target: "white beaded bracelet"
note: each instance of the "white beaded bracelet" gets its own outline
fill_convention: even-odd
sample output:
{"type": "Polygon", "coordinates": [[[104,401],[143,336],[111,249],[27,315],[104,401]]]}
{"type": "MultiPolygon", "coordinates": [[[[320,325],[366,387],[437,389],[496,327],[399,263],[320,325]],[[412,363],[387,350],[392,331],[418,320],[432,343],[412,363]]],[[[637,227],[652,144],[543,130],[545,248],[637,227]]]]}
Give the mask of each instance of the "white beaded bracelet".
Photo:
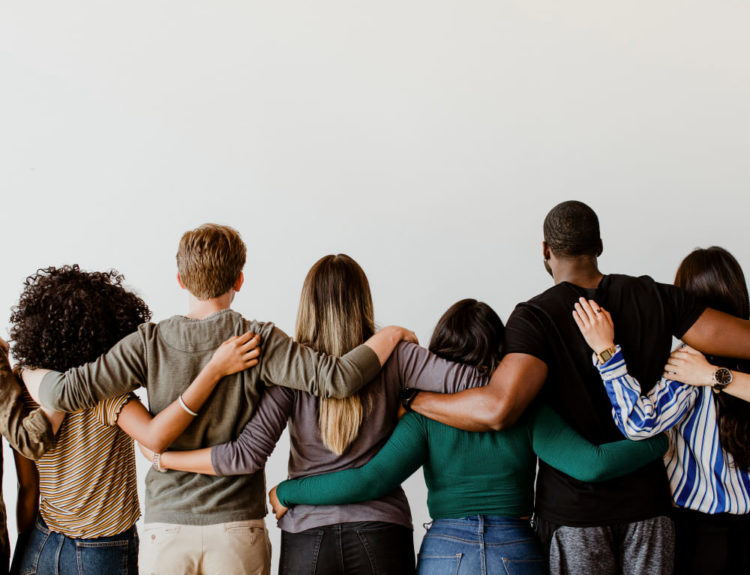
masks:
{"type": "Polygon", "coordinates": [[[189,408],[187,406],[184,401],[181,394],[180,394],[179,399],[179,403],[182,408],[189,414],[194,417],[198,416],[198,413],[193,411],[189,408]]]}
{"type": "Polygon", "coordinates": [[[153,467],[156,471],[161,473],[165,473],[167,470],[162,467],[161,464],[161,453],[154,453],[152,462],[153,466],[153,467]]]}

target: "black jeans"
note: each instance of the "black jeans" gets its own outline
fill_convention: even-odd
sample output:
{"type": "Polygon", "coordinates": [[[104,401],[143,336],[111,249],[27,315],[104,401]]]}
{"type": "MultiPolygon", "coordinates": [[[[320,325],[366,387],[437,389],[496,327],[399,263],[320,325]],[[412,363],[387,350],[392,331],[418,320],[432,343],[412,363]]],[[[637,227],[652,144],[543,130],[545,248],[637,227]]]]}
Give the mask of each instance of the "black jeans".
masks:
{"type": "Polygon", "coordinates": [[[689,575],[710,573],[714,575],[725,575],[750,572],[750,515],[717,514],[713,515],[685,509],[674,509],[672,515],[676,529],[675,575],[689,575]]]}
{"type": "Polygon", "coordinates": [[[382,522],[354,522],[330,525],[312,529],[297,533],[282,532],[280,566],[279,575],[413,575],[415,570],[415,560],[413,544],[412,531],[404,526],[382,522]]]}

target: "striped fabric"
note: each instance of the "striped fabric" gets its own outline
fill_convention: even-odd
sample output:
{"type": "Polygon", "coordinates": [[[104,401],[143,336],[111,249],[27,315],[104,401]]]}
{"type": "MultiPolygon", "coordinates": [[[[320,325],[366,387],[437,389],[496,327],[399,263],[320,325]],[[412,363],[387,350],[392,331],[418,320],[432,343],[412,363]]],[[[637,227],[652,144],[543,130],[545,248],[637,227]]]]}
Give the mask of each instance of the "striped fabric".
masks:
{"type": "Polygon", "coordinates": [[[724,451],[720,444],[715,401],[710,386],[696,387],[663,378],[646,396],[642,396],[639,382],[629,376],[622,352],[618,345],[617,352],[609,361],[597,366],[612,404],[615,423],[626,436],[632,439],[648,438],[665,431],[669,433],[671,447],[664,459],[675,504],[680,507],[711,514],[723,513],[740,514],[750,513],[750,473],[734,468],[732,456],[724,451]]]}
{"type": "Polygon", "coordinates": [[[67,415],[58,433],[56,445],[36,462],[39,472],[41,497],[40,512],[48,527],[52,530],[73,538],[92,538],[116,535],[130,528],[140,516],[133,440],[116,425],[120,410],[130,399],[137,400],[134,395],[126,395],[103,401],[93,408],[67,415]]]}

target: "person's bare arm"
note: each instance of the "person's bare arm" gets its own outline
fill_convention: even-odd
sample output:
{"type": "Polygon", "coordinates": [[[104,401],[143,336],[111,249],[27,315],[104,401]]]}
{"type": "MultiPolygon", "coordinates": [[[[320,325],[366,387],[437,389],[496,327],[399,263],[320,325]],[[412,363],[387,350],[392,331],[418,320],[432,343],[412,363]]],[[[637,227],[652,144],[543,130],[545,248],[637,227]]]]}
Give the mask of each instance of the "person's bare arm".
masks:
{"type": "MultiPolygon", "coordinates": [[[[664,377],[673,379],[692,386],[710,386],[714,385],[713,375],[720,367],[710,364],[703,354],[694,349],[687,346],[683,346],[672,353],[665,367],[664,377]]],[[[750,402],[750,375],[732,369],[732,382],[722,389],[722,392],[750,402]]]]}
{"type": "Polygon", "coordinates": [[[512,353],[505,356],[493,374],[488,385],[484,387],[469,389],[456,394],[446,394],[419,392],[410,405],[413,410],[429,418],[454,427],[470,431],[486,431],[503,429],[512,426],[539,392],[546,378],[548,370],[547,365],[540,359],[531,355],[519,353],[512,353]]]}
{"type": "Polygon", "coordinates": [[[39,481],[37,469],[33,461],[26,458],[14,450],[14,458],[19,487],[16,508],[16,513],[17,529],[19,534],[30,531],[33,528],[38,508],[39,492],[39,481]]]}
{"type": "Polygon", "coordinates": [[[740,319],[734,316],[708,308],[704,311],[697,320],[681,339],[690,346],[705,354],[726,357],[750,359],[750,321],[740,319]]]}
{"type": "Polygon", "coordinates": [[[223,377],[256,366],[261,350],[259,336],[249,332],[242,335],[229,338],[215,351],[211,359],[181,395],[185,408],[176,400],[153,417],[138,400],[128,401],[120,411],[117,423],[125,432],[141,444],[159,453],[169,447],[196,418],[187,409],[197,413],[212,393],[223,377]]]}

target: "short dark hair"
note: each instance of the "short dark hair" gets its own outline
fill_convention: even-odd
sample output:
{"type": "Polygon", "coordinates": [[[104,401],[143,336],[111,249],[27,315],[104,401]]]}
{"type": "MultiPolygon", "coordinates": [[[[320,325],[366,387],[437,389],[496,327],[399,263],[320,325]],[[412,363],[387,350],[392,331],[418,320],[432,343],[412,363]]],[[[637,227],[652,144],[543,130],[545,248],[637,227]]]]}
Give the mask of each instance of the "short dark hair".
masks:
{"type": "Polygon", "coordinates": [[[77,265],[41,269],[27,278],[18,304],[12,308],[10,333],[13,355],[22,365],[64,371],[93,360],[107,351],[117,342],[151,317],[150,310],[142,299],[122,286],[124,277],[115,270],[104,272],[83,272],[77,265]]]}
{"type": "Polygon", "coordinates": [[[599,223],[596,213],[587,205],[579,201],[566,201],[552,208],[545,218],[543,226],[544,240],[556,256],[569,257],[586,255],[595,257],[601,254],[601,241],[599,223]]]}
{"type": "Polygon", "coordinates": [[[502,359],[502,344],[504,336],[504,324],[495,311],[488,304],[472,299],[464,299],[455,303],[443,314],[435,328],[428,349],[436,355],[445,359],[474,366],[484,373],[492,373],[502,359]]]}

